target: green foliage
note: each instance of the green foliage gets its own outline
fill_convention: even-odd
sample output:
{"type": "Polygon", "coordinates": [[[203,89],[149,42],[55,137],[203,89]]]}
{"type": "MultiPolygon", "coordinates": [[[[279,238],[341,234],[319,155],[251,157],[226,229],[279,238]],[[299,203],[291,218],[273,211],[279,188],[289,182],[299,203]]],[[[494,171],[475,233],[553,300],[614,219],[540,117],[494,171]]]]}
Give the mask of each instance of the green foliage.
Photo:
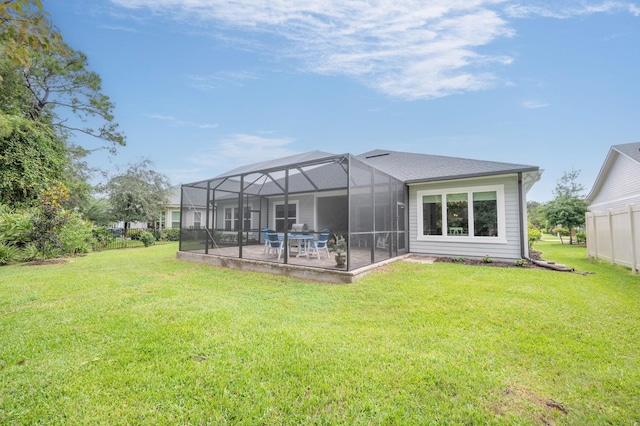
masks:
{"type": "Polygon", "coordinates": [[[14,212],[5,207],[4,209],[0,209],[0,244],[7,244],[21,247],[30,241],[31,237],[32,223],[31,219],[32,213],[27,210],[16,211],[14,212]]]}
{"type": "Polygon", "coordinates": [[[515,261],[515,265],[519,267],[523,267],[527,265],[528,261],[525,259],[519,259],[515,261]]]}
{"type": "Polygon", "coordinates": [[[59,237],[62,244],[63,253],[73,255],[81,253],[86,253],[90,251],[93,237],[92,232],[92,227],[91,223],[84,220],[78,213],[73,212],[68,215],[66,221],[60,230],[59,237]]]}
{"type": "Polygon", "coordinates": [[[140,237],[143,231],[144,230],[138,229],[130,229],[128,232],[127,236],[132,240],[140,240],[140,237]]]}
{"type": "Polygon", "coordinates": [[[586,243],[586,238],[587,240],[586,232],[583,230],[579,230],[581,231],[576,232],[575,236],[576,240],[576,242],[583,244],[586,243]]]}
{"type": "Polygon", "coordinates": [[[43,192],[39,198],[40,206],[39,212],[33,218],[32,240],[37,247],[44,258],[56,256],[63,252],[63,243],[61,239],[61,231],[68,219],[68,216],[62,207],[62,203],[68,198],[68,194],[63,184],[58,184],[43,192]]]}
{"type": "MultiPolygon", "coordinates": [[[[180,235],[180,228],[167,228],[162,230],[161,239],[167,241],[179,241],[180,235]]],[[[214,239],[218,240],[216,239],[214,235],[214,239]]]]}
{"type": "Polygon", "coordinates": [[[5,0],[0,3],[0,56],[7,58],[15,67],[28,68],[31,64],[31,54],[33,50],[47,50],[51,51],[62,48],[62,37],[53,25],[48,14],[43,11],[41,0],[5,0]]]}
{"type": "Polygon", "coordinates": [[[28,243],[20,250],[19,257],[21,261],[25,262],[29,262],[37,259],[39,255],[39,250],[37,246],[33,243],[28,243]]]}
{"type": "Polygon", "coordinates": [[[93,250],[99,250],[104,249],[106,245],[110,243],[114,238],[113,231],[112,233],[111,229],[104,226],[96,226],[92,229],[93,243],[93,250]]]}
{"type": "Polygon", "coordinates": [[[101,93],[101,77],[96,73],[88,70],[87,56],[66,46],[65,54],[54,52],[33,52],[31,67],[23,72],[25,83],[30,89],[32,99],[26,116],[37,121],[43,117],[55,127],[59,134],[80,133],[92,136],[105,142],[104,147],[114,154],[117,146],[125,146],[125,137],[119,130],[113,114],[114,105],[107,96],[101,93]],[[88,127],[87,123],[99,123],[97,128],[88,127]]]}
{"type": "Polygon", "coordinates": [[[546,219],[544,213],[544,205],[538,202],[533,201],[529,201],[527,204],[527,215],[529,227],[533,227],[538,229],[542,229],[546,227],[546,219]]]}
{"type": "Polygon", "coordinates": [[[145,231],[141,233],[139,238],[143,243],[145,247],[149,247],[151,245],[155,244],[156,239],[152,233],[147,231],[145,231]]]}
{"type": "Polygon", "coordinates": [[[10,206],[17,206],[31,204],[37,199],[39,193],[56,181],[62,178],[66,163],[64,147],[57,138],[52,129],[39,123],[15,116],[7,115],[0,113],[0,171],[0,203],[4,203],[10,206]]]}
{"type": "Polygon", "coordinates": [[[139,163],[131,165],[124,173],[114,176],[100,189],[108,195],[111,211],[111,217],[114,222],[122,221],[126,223],[135,222],[155,222],[161,215],[163,206],[168,200],[171,188],[170,183],[167,177],[150,169],[153,164],[150,160],[144,160],[139,163]]]}
{"type": "Polygon", "coordinates": [[[14,261],[18,258],[18,249],[14,246],[0,243],[0,265],[5,265],[10,263],[14,261]]]}
{"type": "Polygon", "coordinates": [[[487,254],[482,258],[482,262],[485,263],[493,263],[493,259],[487,254]]]}
{"type": "Polygon", "coordinates": [[[538,229],[529,226],[528,231],[528,243],[530,250],[531,248],[533,243],[541,238],[542,234],[542,232],[538,229]]]}
{"type": "Polygon", "coordinates": [[[565,172],[563,176],[559,181],[554,191],[555,199],[545,205],[544,211],[546,218],[551,227],[561,227],[569,230],[570,245],[573,240],[573,230],[577,227],[584,225],[587,208],[586,202],[580,193],[584,190],[584,187],[576,182],[580,172],[571,170],[570,172],[565,172]]]}

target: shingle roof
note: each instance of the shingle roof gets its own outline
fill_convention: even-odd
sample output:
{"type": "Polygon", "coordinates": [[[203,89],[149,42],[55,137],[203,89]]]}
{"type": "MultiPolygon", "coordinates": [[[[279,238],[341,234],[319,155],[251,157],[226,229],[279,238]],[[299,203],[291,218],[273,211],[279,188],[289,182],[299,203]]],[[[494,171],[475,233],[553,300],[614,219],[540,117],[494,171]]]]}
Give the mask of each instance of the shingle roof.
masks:
{"type": "Polygon", "coordinates": [[[612,146],[612,149],[614,149],[622,154],[627,156],[635,161],[640,162],[640,142],[635,142],[637,143],[632,143],[616,145],[612,146]]]}
{"type": "Polygon", "coordinates": [[[488,161],[433,155],[410,153],[378,149],[356,156],[360,160],[406,183],[414,183],[419,182],[483,176],[540,170],[537,166],[488,161]]]}

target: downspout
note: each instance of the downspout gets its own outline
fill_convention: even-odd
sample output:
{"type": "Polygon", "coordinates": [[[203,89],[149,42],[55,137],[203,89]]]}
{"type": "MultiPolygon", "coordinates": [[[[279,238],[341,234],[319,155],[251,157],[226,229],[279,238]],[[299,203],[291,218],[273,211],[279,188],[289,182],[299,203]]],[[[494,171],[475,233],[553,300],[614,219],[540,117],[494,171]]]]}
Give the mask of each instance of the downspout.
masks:
{"type": "Polygon", "coordinates": [[[525,223],[524,218],[526,214],[526,207],[524,204],[524,196],[522,176],[522,172],[518,172],[518,196],[520,208],[519,222],[520,232],[520,247],[521,259],[526,259],[530,260],[527,252],[525,244],[528,244],[528,235],[526,231],[525,223]]]}

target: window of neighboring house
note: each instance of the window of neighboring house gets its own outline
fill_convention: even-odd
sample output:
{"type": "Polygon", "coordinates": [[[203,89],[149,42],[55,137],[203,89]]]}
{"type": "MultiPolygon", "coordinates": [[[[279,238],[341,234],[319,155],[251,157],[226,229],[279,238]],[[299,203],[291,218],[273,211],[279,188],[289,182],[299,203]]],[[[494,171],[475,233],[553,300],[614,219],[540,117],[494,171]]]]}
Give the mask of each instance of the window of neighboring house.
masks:
{"type": "Polygon", "coordinates": [[[166,228],[166,213],[167,212],[163,211],[160,213],[160,217],[158,221],[156,221],[156,228],[161,229],[166,228]]]}
{"type": "Polygon", "coordinates": [[[194,223],[193,225],[194,229],[200,229],[201,225],[201,212],[194,212],[194,223]]]}
{"type": "Polygon", "coordinates": [[[171,214],[171,228],[180,228],[180,211],[172,211],[171,214]]]}
{"type": "Polygon", "coordinates": [[[506,226],[504,222],[504,189],[502,185],[488,187],[456,189],[449,191],[417,191],[418,207],[418,240],[426,240],[437,238],[481,238],[504,239],[506,226]]]}
{"type": "MultiPolygon", "coordinates": [[[[275,204],[275,228],[276,232],[284,232],[285,204],[275,204]]],[[[288,204],[288,228],[290,231],[292,223],[297,223],[297,202],[288,204]]]]}
{"type": "Polygon", "coordinates": [[[224,229],[227,231],[238,231],[238,209],[234,207],[226,207],[224,210],[224,229]]]}

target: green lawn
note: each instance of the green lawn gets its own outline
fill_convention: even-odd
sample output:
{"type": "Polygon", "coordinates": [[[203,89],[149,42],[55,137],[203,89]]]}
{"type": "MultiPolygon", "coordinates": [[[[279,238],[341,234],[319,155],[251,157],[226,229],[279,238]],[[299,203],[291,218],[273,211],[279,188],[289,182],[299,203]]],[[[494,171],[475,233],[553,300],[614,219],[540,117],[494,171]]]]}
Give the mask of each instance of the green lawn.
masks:
{"type": "Polygon", "coordinates": [[[333,424],[535,424],[637,424],[640,420],[640,276],[631,274],[629,269],[586,260],[584,248],[540,241],[535,247],[547,258],[589,274],[437,263],[432,265],[398,262],[351,285],[320,284],[265,274],[239,272],[175,260],[176,244],[95,253],[57,265],[35,266],[12,265],[0,268],[0,424],[168,424],[333,424]]]}

